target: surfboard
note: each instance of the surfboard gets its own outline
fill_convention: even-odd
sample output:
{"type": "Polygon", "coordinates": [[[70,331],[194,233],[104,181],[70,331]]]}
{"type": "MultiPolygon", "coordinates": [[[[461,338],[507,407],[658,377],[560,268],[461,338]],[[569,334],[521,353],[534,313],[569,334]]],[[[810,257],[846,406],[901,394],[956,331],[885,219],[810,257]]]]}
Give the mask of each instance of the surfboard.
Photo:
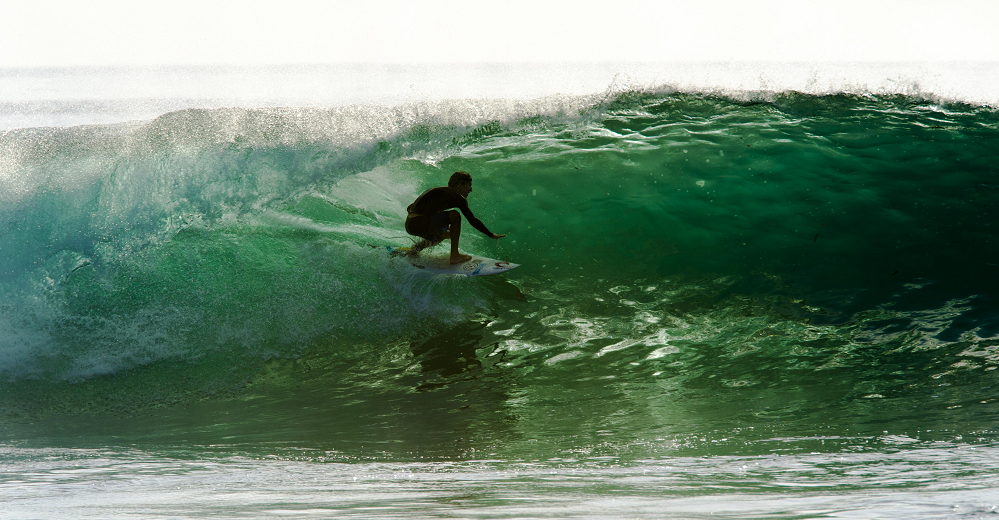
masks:
{"type": "Polygon", "coordinates": [[[455,264],[449,264],[449,253],[433,255],[425,251],[416,256],[409,256],[409,247],[402,247],[384,246],[389,253],[391,257],[403,259],[416,268],[438,274],[455,274],[467,276],[483,276],[504,273],[521,265],[476,255],[471,255],[471,259],[463,263],[455,264]]]}

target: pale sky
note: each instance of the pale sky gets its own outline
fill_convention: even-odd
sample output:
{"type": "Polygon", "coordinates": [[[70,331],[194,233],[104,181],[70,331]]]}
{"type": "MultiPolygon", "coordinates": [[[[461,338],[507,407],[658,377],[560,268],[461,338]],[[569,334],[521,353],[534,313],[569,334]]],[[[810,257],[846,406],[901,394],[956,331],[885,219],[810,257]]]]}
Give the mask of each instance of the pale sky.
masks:
{"type": "Polygon", "coordinates": [[[0,68],[53,66],[386,63],[680,61],[999,61],[999,0],[906,1],[859,0],[676,1],[624,0],[582,1],[510,0],[489,2],[437,0],[407,1],[385,0],[343,1],[287,0],[268,2],[208,0],[178,0],[151,2],[136,0],[0,0],[0,68]]]}

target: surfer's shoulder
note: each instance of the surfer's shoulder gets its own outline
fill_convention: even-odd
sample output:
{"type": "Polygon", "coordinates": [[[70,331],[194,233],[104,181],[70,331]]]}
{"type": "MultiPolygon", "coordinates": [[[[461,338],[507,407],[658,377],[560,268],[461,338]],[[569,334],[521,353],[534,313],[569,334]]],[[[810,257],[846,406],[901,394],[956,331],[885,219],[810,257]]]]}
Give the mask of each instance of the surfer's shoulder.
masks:
{"type": "Polygon", "coordinates": [[[447,208],[460,207],[465,200],[458,191],[451,187],[444,186],[435,188],[427,192],[427,198],[444,204],[447,208]]]}
{"type": "Polygon", "coordinates": [[[426,214],[428,215],[452,208],[456,208],[467,209],[467,202],[458,191],[451,187],[444,186],[432,188],[428,190],[418,197],[416,201],[407,208],[407,212],[414,213],[426,214]]]}

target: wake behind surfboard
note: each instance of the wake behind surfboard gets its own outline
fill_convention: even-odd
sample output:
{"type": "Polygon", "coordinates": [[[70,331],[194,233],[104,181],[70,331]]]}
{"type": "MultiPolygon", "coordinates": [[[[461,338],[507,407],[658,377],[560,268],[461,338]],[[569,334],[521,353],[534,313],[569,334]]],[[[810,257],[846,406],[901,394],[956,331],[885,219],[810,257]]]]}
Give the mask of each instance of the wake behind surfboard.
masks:
{"type": "Polygon", "coordinates": [[[457,274],[467,276],[480,276],[504,273],[519,266],[520,264],[473,255],[470,260],[457,264],[449,264],[449,255],[439,256],[428,255],[425,251],[417,256],[408,255],[409,247],[384,246],[389,253],[391,257],[404,259],[414,267],[430,272],[440,274],[457,274]]]}

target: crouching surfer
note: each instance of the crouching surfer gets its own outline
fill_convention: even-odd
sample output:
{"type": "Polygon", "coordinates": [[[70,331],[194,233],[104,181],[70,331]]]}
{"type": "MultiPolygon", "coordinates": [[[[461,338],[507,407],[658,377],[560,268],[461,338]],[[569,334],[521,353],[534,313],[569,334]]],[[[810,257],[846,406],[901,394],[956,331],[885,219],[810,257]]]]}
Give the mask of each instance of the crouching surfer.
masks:
{"type": "Polygon", "coordinates": [[[409,251],[409,255],[417,255],[425,248],[436,245],[445,239],[451,239],[450,263],[455,264],[468,261],[472,257],[458,253],[458,248],[461,229],[461,214],[452,208],[457,208],[474,228],[491,238],[498,239],[506,235],[491,233],[482,222],[473,215],[468,206],[467,197],[472,190],[472,176],[465,171],[458,171],[451,176],[446,187],[435,187],[425,192],[407,207],[408,214],[405,224],[407,233],[422,238],[409,251]]]}

